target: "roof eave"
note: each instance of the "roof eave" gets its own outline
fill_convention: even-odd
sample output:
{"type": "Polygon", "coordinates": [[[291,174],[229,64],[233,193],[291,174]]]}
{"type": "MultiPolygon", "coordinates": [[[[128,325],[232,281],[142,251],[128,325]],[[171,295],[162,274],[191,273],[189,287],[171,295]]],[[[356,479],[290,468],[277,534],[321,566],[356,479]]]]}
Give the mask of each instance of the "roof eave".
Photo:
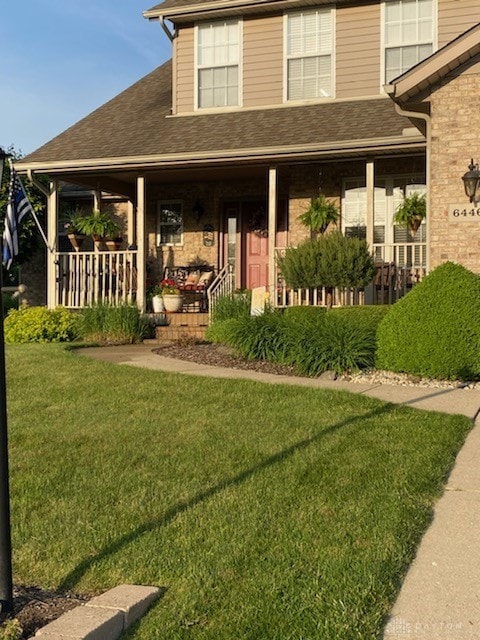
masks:
{"type": "Polygon", "coordinates": [[[249,149],[240,149],[229,151],[215,151],[193,154],[182,154],[122,157],[68,161],[17,163],[15,168],[22,173],[30,171],[41,173],[58,174],[68,171],[88,172],[99,171],[136,170],[175,167],[187,167],[212,164],[246,164],[259,161],[272,162],[318,158],[339,154],[343,157],[350,155],[357,155],[400,150],[420,150],[425,148],[425,139],[419,135],[374,139],[357,140],[353,146],[350,140],[294,147],[288,147],[249,149]]]}
{"type": "Polygon", "coordinates": [[[418,64],[402,75],[395,79],[384,87],[387,94],[397,103],[405,106],[427,92],[449,74],[470,61],[480,54],[480,23],[479,23],[418,64]]]}

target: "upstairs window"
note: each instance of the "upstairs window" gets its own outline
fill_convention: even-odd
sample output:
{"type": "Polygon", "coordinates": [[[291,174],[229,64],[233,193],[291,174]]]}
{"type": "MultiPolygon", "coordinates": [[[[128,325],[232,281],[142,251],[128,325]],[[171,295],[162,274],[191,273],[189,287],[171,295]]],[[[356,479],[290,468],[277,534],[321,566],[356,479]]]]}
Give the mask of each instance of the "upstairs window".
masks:
{"type": "Polygon", "coordinates": [[[197,29],[197,100],[198,108],[213,108],[239,105],[240,23],[236,20],[231,21],[222,21],[199,25],[197,29]]]}
{"type": "Polygon", "coordinates": [[[301,100],[330,97],[333,93],[332,86],[333,14],[332,9],[320,9],[286,14],[286,32],[287,100],[301,100]]]}
{"type": "Polygon", "coordinates": [[[385,83],[402,74],[410,68],[433,53],[435,36],[434,0],[386,0],[384,7],[384,44],[385,83]]]}

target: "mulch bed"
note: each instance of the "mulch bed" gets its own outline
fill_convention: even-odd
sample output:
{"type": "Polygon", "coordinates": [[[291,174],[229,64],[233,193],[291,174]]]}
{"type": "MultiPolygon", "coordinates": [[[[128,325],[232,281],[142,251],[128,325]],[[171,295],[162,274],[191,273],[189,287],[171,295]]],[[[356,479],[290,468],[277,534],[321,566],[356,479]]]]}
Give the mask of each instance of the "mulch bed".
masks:
{"type": "Polygon", "coordinates": [[[184,344],[180,343],[167,346],[163,346],[153,350],[158,355],[175,358],[186,361],[227,368],[242,370],[249,370],[280,375],[299,376],[293,367],[260,360],[249,360],[234,354],[230,348],[224,345],[204,342],[199,343],[190,343],[184,344]]]}
{"type": "Polygon", "coordinates": [[[15,585],[13,590],[14,602],[14,608],[12,613],[8,615],[8,618],[16,618],[19,622],[22,629],[21,639],[26,640],[34,636],[37,630],[54,620],[64,613],[89,600],[89,596],[84,596],[68,593],[59,593],[46,590],[33,586],[15,585]]]}

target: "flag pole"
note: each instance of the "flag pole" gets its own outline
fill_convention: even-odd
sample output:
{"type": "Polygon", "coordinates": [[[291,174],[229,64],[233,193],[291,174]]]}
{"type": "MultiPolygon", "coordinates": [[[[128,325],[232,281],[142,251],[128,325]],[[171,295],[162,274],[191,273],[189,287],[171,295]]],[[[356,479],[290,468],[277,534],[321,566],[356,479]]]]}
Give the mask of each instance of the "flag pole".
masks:
{"type": "MultiPolygon", "coordinates": [[[[0,419],[0,608],[1,614],[11,612],[13,608],[12,552],[11,545],[10,510],[8,454],[7,410],[6,393],[6,381],[3,312],[3,297],[0,293],[0,419]]],[[[8,156],[0,146],[0,189],[1,187],[1,179],[5,160],[8,156]]],[[[0,264],[0,292],[3,285],[3,266],[0,264]]]]}

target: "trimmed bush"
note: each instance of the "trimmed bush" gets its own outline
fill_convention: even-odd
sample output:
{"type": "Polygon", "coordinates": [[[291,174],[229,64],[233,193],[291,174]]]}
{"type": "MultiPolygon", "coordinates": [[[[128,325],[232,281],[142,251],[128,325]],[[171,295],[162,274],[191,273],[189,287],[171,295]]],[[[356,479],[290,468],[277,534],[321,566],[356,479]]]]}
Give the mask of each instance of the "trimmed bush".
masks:
{"type": "Polygon", "coordinates": [[[357,326],[363,327],[376,333],[381,322],[390,309],[390,307],[386,305],[367,305],[363,306],[338,307],[329,310],[329,313],[337,316],[346,318],[351,323],[357,326]]]}
{"type": "Polygon", "coordinates": [[[447,262],[433,271],[392,307],[378,328],[377,367],[384,369],[441,379],[480,380],[480,277],[457,264],[447,262]]]}
{"type": "Polygon", "coordinates": [[[132,344],[140,341],[148,334],[149,324],[141,314],[137,306],[132,304],[113,305],[100,303],[89,307],[83,308],[79,315],[79,334],[85,341],[101,344],[132,344]]]}
{"type": "Polygon", "coordinates": [[[367,243],[364,239],[343,236],[340,232],[334,231],[315,240],[308,240],[293,248],[287,248],[284,256],[278,258],[278,264],[288,286],[293,288],[344,287],[362,288],[372,280],[376,272],[374,261],[368,249],[367,243]]]}
{"type": "Polygon", "coordinates": [[[57,342],[68,342],[73,340],[78,336],[77,317],[73,313],[62,307],[50,310],[45,307],[22,307],[17,310],[11,309],[5,319],[4,324],[5,341],[12,344],[34,342],[40,343],[57,342]]]}

